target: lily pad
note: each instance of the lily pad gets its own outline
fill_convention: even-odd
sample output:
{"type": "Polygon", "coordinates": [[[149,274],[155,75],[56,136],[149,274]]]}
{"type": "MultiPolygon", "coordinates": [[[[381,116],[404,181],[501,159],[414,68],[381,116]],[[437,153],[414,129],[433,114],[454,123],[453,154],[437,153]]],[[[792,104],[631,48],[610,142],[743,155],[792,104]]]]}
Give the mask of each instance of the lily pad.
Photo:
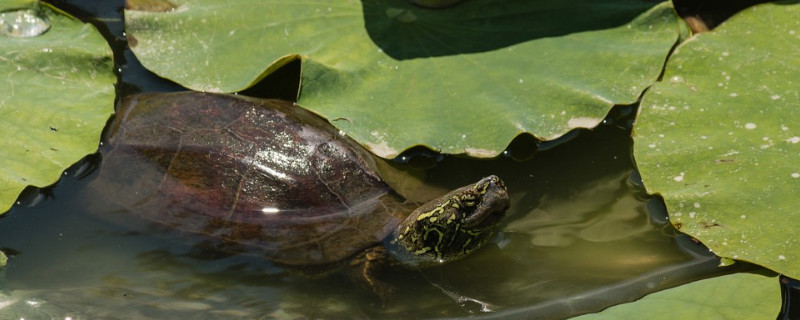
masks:
{"type": "Polygon", "coordinates": [[[718,319],[722,320],[731,319],[772,319],[780,312],[781,294],[777,277],[745,273],[738,273],[699,281],[651,294],[635,302],[615,306],[598,313],[572,318],[574,320],[591,320],[654,319],[718,319]]]}
{"type": "MultiPolygon", "coordinates": [[[[42,5],[37,13],[47,20],[51,26],[42,35],[31,37],[0,37],[0,72],[3,76],[4,85],[0,86],[0,144],[4,153],[0,160],[0,212],[7,211],[24,188],[30,185],[42,187],[55,183],[65,169],[86,155],[96,151],[102,129],[113,110],[115,76],[113,72],[112,53],[107,43],[96,29],[46,5],[42,5]]],[[[33,2],[1,1],[0,11],[32,8],[33,2]]]]}
{"type": "Polygon", "coordinates": [[[0,12],[12,9],[23,8],[29,8],[33,6],[34,6],[34,1],[28,0],[4,0],[0,1],[0,12]]]}
{"type": "Polygon", "coordinates": [[[644,184],[649,192],[661,194],[665,200],[672,223],[680,230],[698,239],[720,256],[753,262],[794,278],[800,277],[800,239],[796,236],[800,227],[800,115],[800,62],[797,55],[800,48],[800,1],[761,4],[741,12],[711,32],[698,35],[682,44],[668,62],[662,82],[658,83],[644,96],[634,132],[635,156],[644,184]]]}
{"type": "Polygon", "coordinates": [[[126,29],[133,52],[146,68],[193,90],[231,92],[245,89],[294,58],[302,59],[302,89],[297,103],[333,120],[333,124],[380,156],[393,158],[409,146],[424,145],[442,152],[484,157],[496,156],[516,135],[527,131],[542,139],[553,139],[576,127],[595,127],[614,104],[632,104],[657,77],[670,50],[681,34],[682,24],[669,4],[634,0],[599,1],[538,1],[470,0],[444,10],[425,9],[405,1],[351,0],[285,1],[265,0],[224,3],[212,0],[174,0],[175,9],[167,12],[125,11],[126,29]]]}

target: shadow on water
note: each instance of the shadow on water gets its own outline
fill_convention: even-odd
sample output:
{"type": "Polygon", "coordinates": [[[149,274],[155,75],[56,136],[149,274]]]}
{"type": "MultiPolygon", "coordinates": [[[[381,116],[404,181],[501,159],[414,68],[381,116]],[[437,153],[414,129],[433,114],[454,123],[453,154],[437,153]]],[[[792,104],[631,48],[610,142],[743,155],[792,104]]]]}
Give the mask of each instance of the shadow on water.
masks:
{"type": "Polygon", "coordinates": [[[373,41],[388,55],[398,60],[453,55],[491,51],[534,39],[559,36],[572,33],[616,27],[628,22],[657,3],[653,1],[634,0],[609,2],[605,1],[575,0],[566,5],[561,0],[469,0],[454,7],[444,10],[420,8],[405,1],[362,0],[366,30],[373,41]],[[574,23],[565,24],[565,20],[574,23]]]}

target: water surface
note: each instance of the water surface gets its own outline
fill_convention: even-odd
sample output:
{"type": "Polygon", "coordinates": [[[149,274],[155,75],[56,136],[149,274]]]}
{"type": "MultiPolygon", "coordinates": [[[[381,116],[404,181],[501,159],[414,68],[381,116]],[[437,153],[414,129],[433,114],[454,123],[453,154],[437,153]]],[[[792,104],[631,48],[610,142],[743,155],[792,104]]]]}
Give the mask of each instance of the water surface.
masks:
{"type": "Polygon", "coordinates": [[[503,157],[491,161],[446,157],[426,173],[428,183],[443,191],[493,173],[504,179],[511,193],[512,206],[495,241],[466,259],[451,264],[419,271],[392,268],[386,278],[397,289],[386,305],[340,273],[287,270],[253,254],[235,254],[215,249],[216,243],[206,238],[143,224],[133,214],[128,222],[107,222],[95,204],[110,200],[97,198],[86,187],[97,171],[81,179],[75,178],[72,169],[56,187],[45,191],[46,200],[30,207],[16,206],[0,220],[0,245],[10,256],[0,299],[0,313],[11,318],[133,319],[142,318],[176,318],[201,314],[206,318],[432,318],[472,316],[500,317],[532,315],[543,318],[561,318],[635,299],[646,293],[724,271],[715,267],[718,262],[702,247],[679,235],[666,223],[662,205],[631,182],[630,145],[626,130],[609,124],[595,130],[580,133],[576,139],[535,155],[532,160],[521,162],[503,157]]]}
{"type": "MultiPolygon", "coordinates": [[[[528,317],[556,319],[593,311],[638,298],[647,293],[730,270],[717,268],[718,261],[706,249],[674,231],[667,223],[661,202],[648,196],[629,177],[635,169],[631,161],[630,124],[634,116],[630,108],[625,112],[613,111],[603,126],[572,133],[573,139],[536,153],[531,160],[519,162],[505,156],[491,161],[446,157],[425,172],[427,184],[440,192],[466,184],[493,173],[504,179],[511,193],[512,206],[496,240],[468,258],[442,267],[418,271],[398,269],[390,271],[388,279],[397,289],[386,305],[339,273],[306,272],[281,268],[254,254],[233,254],[215,249],[215,241],[142,223],[134,217],[119,224],[106,221],[100,204],[114,199],[100,199],[85,187],[98,171],[70,170],[55,187],[42,191],[44,201],[27,201],[0,218],[0,246],[10,257],[8,267],[0,272],[0,319],[168,319],[199,316],[206,319],[382,318],[386,319],[482,317],[491,318],[528,317]]],[[[98,22],[115,49],[115,60],[121,64],[122,92],[175,90],[177,86],[146,72],[124,48],[119,11],[122,1],[65,1],[68,11],[98,22]]],[[[530,143],[511,151],[522,158],[530,158],[530,143]]],[[[283,91],[296,92],[291,86],[283,91]]]]}

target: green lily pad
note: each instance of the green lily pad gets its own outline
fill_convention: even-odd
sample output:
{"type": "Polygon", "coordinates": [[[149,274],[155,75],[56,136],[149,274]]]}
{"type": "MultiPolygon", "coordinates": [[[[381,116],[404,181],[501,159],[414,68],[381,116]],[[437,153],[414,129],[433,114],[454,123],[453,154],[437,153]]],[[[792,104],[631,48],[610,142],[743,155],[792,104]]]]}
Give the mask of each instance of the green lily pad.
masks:
{"type": "Polygon", "coordinates": [[[420,144],[444,152],[483,157],[496,156],[518,133],[529,132],[543,139],[553,139],[576,127],[592,127],[599,123],[613,105],[634,103],[644,89],[657,79],[668,53],[681,34],[682,24],[668,3],[654,5],[648,1],[628,0],[604,1],[536,1],[470,0],[444,10],[425,9],[405,1],[351,0],[286,1],[264,0],[227,3],[211,0],[175,0],[176,9],[167,12],[125,11],[126,29],[134,53],[147,69],[189,88],[202,91],[232,92],[244,89],[294,58],[302,59],[302,86],[298,104],[333,120],[333,124],[381,157],[394,157],[408,147],[420,144]]]}
{"type": "Polygon", "coordinates": [[[800,46],[800,1],[758,5],[739,13],[712,32],[701,34],[682,44],[668,62],[663,82],[657,83],[643,98],[639,117],[634,129],[635,158],[648,192],[661,194],[666,202],[672,223],[680,230],[698,239],[720,256],[753,262],[796,278],[800,277],[800,239],[796,236],[800,226],[800,120],[800,60],[797,55],[800,46]]]}
{"type": "Polygon", "coordinates": [[[779,313],[781,304],[781,293],[777,277],[745,273],[738,273],[699,281],[651,294],[637,301],[612,307],[598,313],[581,316],[572,319],[577,320],[668,319],[704,319],[709,320],[718,319],[722,320],[735,319],[772,319],[779,313]]]}
{"type": "MultiPolygon", "coordinates": [[[[115,76],[113,72],[112,53],[107,43],[95,28],[43,4],[40,11],[50,22],[49,30],[38,36],[21,38],[0,36],[0,72],[3,76],[4,85],[0,86],[0,144],[4,153],[0,160],[0,212],[7,211],[24,188],[29,185],[42,187],[55,183],[65,169],[86,155],[96,151],[102,129],[113,110],[115,76]]],[[[18,9],[23,5],[20,1],[0,1],[0,11],[18,9]]],[[[31,7],[33,3],[29,2],[23,7],[31,7]]]]}
{"type": "Polygon", "coordinates": [[[0,1],[0,12],[3,11],[11,9],[20,8],[30,8],[32,5],[34,1],[28,0],[4,0],[0,1]]]}

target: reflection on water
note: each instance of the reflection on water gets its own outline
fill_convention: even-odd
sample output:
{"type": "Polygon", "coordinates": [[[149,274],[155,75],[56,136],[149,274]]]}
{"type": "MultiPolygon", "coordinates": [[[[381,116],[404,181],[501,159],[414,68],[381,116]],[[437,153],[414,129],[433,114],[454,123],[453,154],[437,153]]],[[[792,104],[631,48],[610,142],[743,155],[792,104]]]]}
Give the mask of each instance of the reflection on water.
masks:
{"type": "Polygon", "coordinates": [[[11,319],[67,318],[139,319],[192,317],[201,314],[208,319],[251,318],[441,318],[470,316],[503,318],[536,314],[536,318],[560,318],[596,310],[720,271],[717,260],[702,248],[672,230],[663,218],[656,200],[651,200],[628,179],[631,169],[627,131],[607,127],[585,132],[569,143],[538,154],[530,161],[518,162],[508,158],[483,161],[446,157],[426,173],[428,181],[444,191],[493,172],[503,178],[511,192],[512,207],[495,241],[462,261],[420,271],[392,269],[385,279],[397,288],[394,295],[385,306],[367,291],[353,284],[345,275],[325,270],[284,269],[252,254],[229,254],[209,239],[155,227],[142,227],[134,216],[121,225],[111,224],[87,212],[90,205],[107,199],[81,201],[86,181],[67,178],[52,190],[52,198],[31,207],[16,207],[0,220],[0,247],[11,255],[0,290],[0,314],[11,319]]]}
{"type": "Polygon", "coordinates": [[[640,237],[654,231],[647,214],[643,209],[643,203],[624,185],[628,177],[627,171],[621,175],[592,182],[564,198],[557,198],[553,195],[545,195],[539,201],[539,206],[522,218],[508,223],[507,231],[529,234],[533,245],[544,247],[564,247],[573,245],[578,241],[597,243],[611,242],[631,237],[640,237]]]}

